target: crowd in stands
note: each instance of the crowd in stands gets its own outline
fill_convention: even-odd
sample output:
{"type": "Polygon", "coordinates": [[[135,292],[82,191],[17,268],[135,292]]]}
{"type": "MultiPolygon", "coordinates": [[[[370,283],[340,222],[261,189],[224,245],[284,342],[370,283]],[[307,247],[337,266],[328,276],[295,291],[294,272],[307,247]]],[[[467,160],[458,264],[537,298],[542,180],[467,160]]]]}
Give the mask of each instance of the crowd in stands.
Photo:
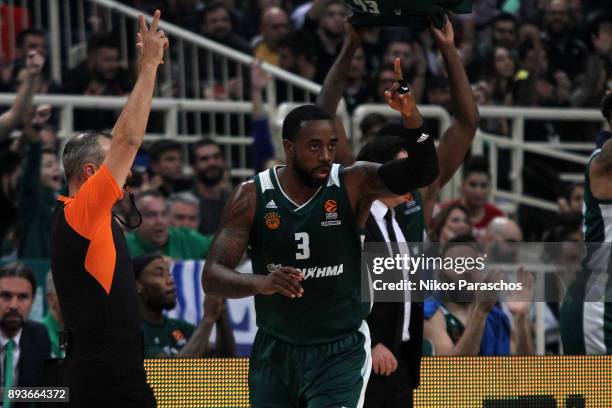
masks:
{"type": "MultiPolygon", "coordinates": [[[[30,346],[60,359],[59,334],[63,322],[51,278],[46,279],[47,314],[43,321],[47,336],[40,326],[27,320],[37,286],[32,272],[21,260],[45,260],[50,257],[49,238],[51,214],[58,196],[67,192],[59,160],[61,142],[57,136],[57,115],[49,105],[32,106],[33,94],[126,95],[133,87],[130,67],[121,66],[118,41],[112,33],[92,32],[85,61],[63,75],[61,85],[49,78],[47,32],[38,28],[28,28],[19,33],[14,57],[0,66],[0,92],[16,92],[14,104],[0,115],[0,261],[13,262],[0,268],[0,344],[4,350],[7,336],[23,328],[23,337],[38,336],[30,346]]],[[[176,304],[176,291],[169,265],[175,260],[205,259],[233,185],[223,146],[204,134],[185,151],[181,143],[169,139],[147,144],[137,159],[128,187],[135,197],[126,194],[114,212],[124,222],[140,297],[147,357],[230,356],[236,353],[227,312],[216,322],[203,321],[196,327],[163,315],[176,304]],[[218,335],[214,348],[207,344],[214,324],[218,335]]],[[[457,44],[479,106],[598,107],[605,93],[612,88],[612,14],[603,2],[572,0],[475,1],[474,14],[453,17],[457,44]]],[[[157,8],[163,10],[165,20],[320,84],[334,61],[343,42],[345,18],[351,13],[343,0],[224,0],[215,2],[199,0],[123,0],[126,4],[150,13],[157,8]]],[[[516,242],[529,241],[581,242],[582,184],[566,185],[559,180],[559,163],[525,156],[525,192],[560,203],[558,214],[520,207],[516,223],[490,201],[491,165],[498,166],[500,187],[509,186],[509,159],[500,154],[499,163],[488,163],[484,156],[471,155],[464,165],[459,199],[439,204],[432,220],[428,220],[430,241],[453,243],[445,248],[446,257],[473,256],[493,241],[516,242]]],[[[369,29],[349,68],[345,98],[349,112],[363,103],[385,103],[383,94],[395,81],[392,63],[398,57],[417,103],[439,105],[453,113],[448,78],[426,22],[416,20],[405,27],[369,29]]],[[[528,302],[489,303],[459,304],[443,298],[426,303],[425,336],[432,341],[436,354],[471,354],[500,355],[533,353],[532,310],[528,302]]],[[[254,140],[252,167],[257,171],[282,162],[282,152],[274,152],[268,119],[263,108],[267,75],[256,61],[243,89],[252,100],[251,130],[254,140]]],[[[594,142],[596,128],[586,124],[549,121],[525,121],[525,140],[594,142]]],[[[110,130],[117,119],[115,111],[75,110],[74,129],[110,130]]],[[[233,99],[244,82],[229,82],[228,90],[208,83],[197,98],[233,99]]],[[[370,114],[360,124],[363,145],[388,121],[383,115],[370,114]]],[[[507,120],[482,118],[480,130],[508,137],[512,130],[507,120]]],[[[20,371],[20,387],[35,383],[25,372],[38,369],[33,362],[20,371]]],[[[552,319],[559,309],[550,305],[552,319]]]]}

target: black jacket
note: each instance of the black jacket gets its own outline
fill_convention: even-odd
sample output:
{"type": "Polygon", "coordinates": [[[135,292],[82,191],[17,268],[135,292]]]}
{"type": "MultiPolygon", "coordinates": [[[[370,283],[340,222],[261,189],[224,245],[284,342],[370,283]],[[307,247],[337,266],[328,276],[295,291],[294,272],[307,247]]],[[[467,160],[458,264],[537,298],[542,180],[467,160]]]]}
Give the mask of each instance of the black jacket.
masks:
{"type": "MultiPolygon", "coordinates": [[[[379,302],[374,304],[367,321],[370,331],[372,348],[381,343],[391,351],[397,359],[399,355],[399,350],[402,343],[402,332],[404,320],[404,303],[398,302],[379,302]]],[[[411,302],[409,331],[410,335],[409,345],[410,353],[409,361],[403,362],[409,366],[410,376],[410,383],[413,388],[418,388],[420,380],[420,368],[423,333],[423,302],[411,302]]],[[[385,242],[384,237],[371,213],[366,223],[365,242],[385,242]]],[[[406,223],[400,218],[398,223],[403,233],[407,237],[406,223]]],[[[396,217],[400,217],[402,211],[396,211],[396,217]]]]}

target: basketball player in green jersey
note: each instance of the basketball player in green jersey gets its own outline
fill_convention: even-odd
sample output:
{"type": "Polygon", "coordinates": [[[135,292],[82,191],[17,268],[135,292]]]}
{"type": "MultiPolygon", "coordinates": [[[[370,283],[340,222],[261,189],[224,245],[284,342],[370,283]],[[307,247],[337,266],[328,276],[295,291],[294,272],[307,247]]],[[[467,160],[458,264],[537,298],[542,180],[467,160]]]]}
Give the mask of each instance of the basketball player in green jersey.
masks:
{"type": "MultiPolygon", "coordinates": [[[[612,238],[612,132],[602,130],[597,136],[596,147],[588,162],[585,173],[583,212],[584,220],[584,238],[587,245],[582,274],[576,280],[569,289],[569,296],[564,301],[560,310],[560,329],[564,354],[569,355],[592,354],[612,354],[612,279],[610,275],[610,266],[612,238]],[[601,246],[593,245],[602,242],[601,246]],[[599,294],[593,293],[600,290],[599,294]]],[[[609,91],[602,100],[601,111],[611,130],[612,128],[612,91],[609,91]]]]}
{"type": "MultiPolygon", "coordinates": [[[[401,94],[398,82],[386,94],[389,105],[400,112],[404,120],[406,149],[416,154],[381,165],[367,162],[359,162],[347,168],[334,163],[338,140],[332,118],[315,105],[300,106],[289,113],[283,124],[282,135],[287,164],[260,173],[252,180],[241,184],[229,198],[217,233],[211,246],[203,274],[203,286],[206,293],[231,298],[254,296],[258,329],[250,359],[249,378],[250,400],[253,407],[361,407],[371,368],[369,334],[365,320],[370,305],[361,301],[360,263],[361,253],[360,235],[368,216],[371,203],[381,197],[400,195],[431,183],[438,176],[438,163],[432,138],[421,131],[422,119],[410,92],[401,94]],[[234,270],[247,248],[252,259],[254,274],[243,274],[234,270]]],[[[398,61],[395,74],[398,81],[403,79],[398,61]]]]}

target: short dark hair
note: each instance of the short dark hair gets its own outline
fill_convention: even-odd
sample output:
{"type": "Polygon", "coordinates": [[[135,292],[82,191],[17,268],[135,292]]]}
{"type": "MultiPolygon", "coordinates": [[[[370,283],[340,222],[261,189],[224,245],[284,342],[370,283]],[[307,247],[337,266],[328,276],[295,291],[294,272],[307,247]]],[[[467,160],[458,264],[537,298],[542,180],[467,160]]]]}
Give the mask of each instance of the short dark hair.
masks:
{"type": "Polygon", "coordinates": [[[604,96],[602,99],[601,106],[601,112],[603,116],[608,122],[612,122],[612,91],[608,91],[604,96]]]}
{"type": "Polygon", "coordinates": [[[211,138],[205,137],[192,144],[189,147],[188,156],[189,164],[193,166],[196,162],[196,152],[199,148],[209,146],[214,146],[218,147],[222,154],[224,151],[223,146],[211,138]]]}
{"type": "Polygon", "coordinates": [[[33,28],[28,28],[30,29],[25,29],[21,31],[18,35],[16,39],[16,44],[17,48],[21,48],[24,45],[26,37],[31,36],[36,36],[45,37],[46,32],[41,29],[33,28]]]}
{"type": "Polygon", "coordinates": [[[383,164],[394,160],[398,153],[405,149],[402,142],[402,138],[398,136],[386,134],[380,134],[369,141],[362,147],[357,156],[357,161],[365,161],[383,164]]]}
{"type": "Polygon", "coordinates": [[[156,141],[150,145],[149,150],[149,155],[151,162],[158,162],[163,154],[169,151],[178,151],[182,154],[182,145],[178,142],[174,140],[166,139],[162,139],[156,141]]]}
{"type": "Polygon", "coordinates": [[[214,1],[216,2],[211,2],[210,4],[205,6],[202,12],[202,21],[205,23],[208,14],[213,13],[221,9],[225,10],[228,14],[229,15],[230,14],[230,10],[221,2],[214,1]]]}
{"type": "Polygon", "coordinates": [[[91,37],[88,43],[88,48],[87,50],[88,54],[92,53],[102,48],[108,48],[119,49],[119,42],[116,36],[112,33],[100,33],[102,34],[97,34],[91,37]]]}
{"type": "Polygon", "coordinates": [[[504,21],[510,21],[515,24],[515,28],[518,24],[518,20],[513,14],[506,12],[501,12],[496,16],[492,19],[491,24],[493,27],[497,22],[504,21]]]}
{"type": "Polygon", "coordinates": [[[464,181],[468,177],[473,173],[483,173],[490,177],[489,162],[487,158],[483,156],[479,155],[473,155],[468,158],[464,163],[463,176],[464,181]]]}
{"type": "Polygon", "coordinates": [[[301,128],[303,122],[317,120],[332,120],[331,116],[324,111],[320,107],[310,104],[302,105],[292,110],[284,119],[282,130],[282,138],[287,140],[294,141],[301,128]]]}
{"type": "Polygon", "coordinates": [[[383,126],[388,123],[388,119],[384,115],[377,113],[371,113],[366,115],[360,123],[359,126],[362,133],[363,134],[367,133],[371,127],[379,125],[383,126]]]}
{"type": "Polygon", "coordinates": [[[162,254],[155,252],[153,253],[149,253],[136,257],[132,259],[132,263],[135,279],[138,280],[145,268],[152,262],[157,259],[164,258],[162,254]]]}
{"type": "Polygon", "coordinates": [[[316,57],[315,47],[313,43],[312,37],[302,30],[291,32],[279,39],[278,48],[289,48],[295,57],[304,56],[308,62],[315,63],[317,58],[316,57]]]}
{"type": "Polygon", "coordinates": [[[69,181],[78,174],[83,164],[89,162],[100,166],[104,159],[99,141],[100,138],[105,138],[112,139],[111,135],[105,133],[93,131],[86,131],[74,135],[65,145],[62,156],[62,161],[66,178],[69,181]]]}
{"type": "Polygon", "coordinates": [[[32,290],[32,296],[36,291],[36,282],[34,273],[30,267],[23,263],[19,262],[13,262],[0,267],[0,279],[10,277],[15,277],[22,278],[26,280],[30,283],[32,290]]]}

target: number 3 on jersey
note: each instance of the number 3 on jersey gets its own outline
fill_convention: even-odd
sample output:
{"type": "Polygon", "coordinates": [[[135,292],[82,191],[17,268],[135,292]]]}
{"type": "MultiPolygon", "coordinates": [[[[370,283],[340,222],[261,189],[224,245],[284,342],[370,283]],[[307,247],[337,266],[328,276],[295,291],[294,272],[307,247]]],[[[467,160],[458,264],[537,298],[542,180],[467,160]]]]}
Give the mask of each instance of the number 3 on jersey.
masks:
{"type": "Polygon", "coordinates": [[[296,260],[302,260],[310,258],[309,237],[308,233],[301,232],[299,233],[295,233],[295,239],[297,246],[298,252],[296,252],[296,260]]]}

